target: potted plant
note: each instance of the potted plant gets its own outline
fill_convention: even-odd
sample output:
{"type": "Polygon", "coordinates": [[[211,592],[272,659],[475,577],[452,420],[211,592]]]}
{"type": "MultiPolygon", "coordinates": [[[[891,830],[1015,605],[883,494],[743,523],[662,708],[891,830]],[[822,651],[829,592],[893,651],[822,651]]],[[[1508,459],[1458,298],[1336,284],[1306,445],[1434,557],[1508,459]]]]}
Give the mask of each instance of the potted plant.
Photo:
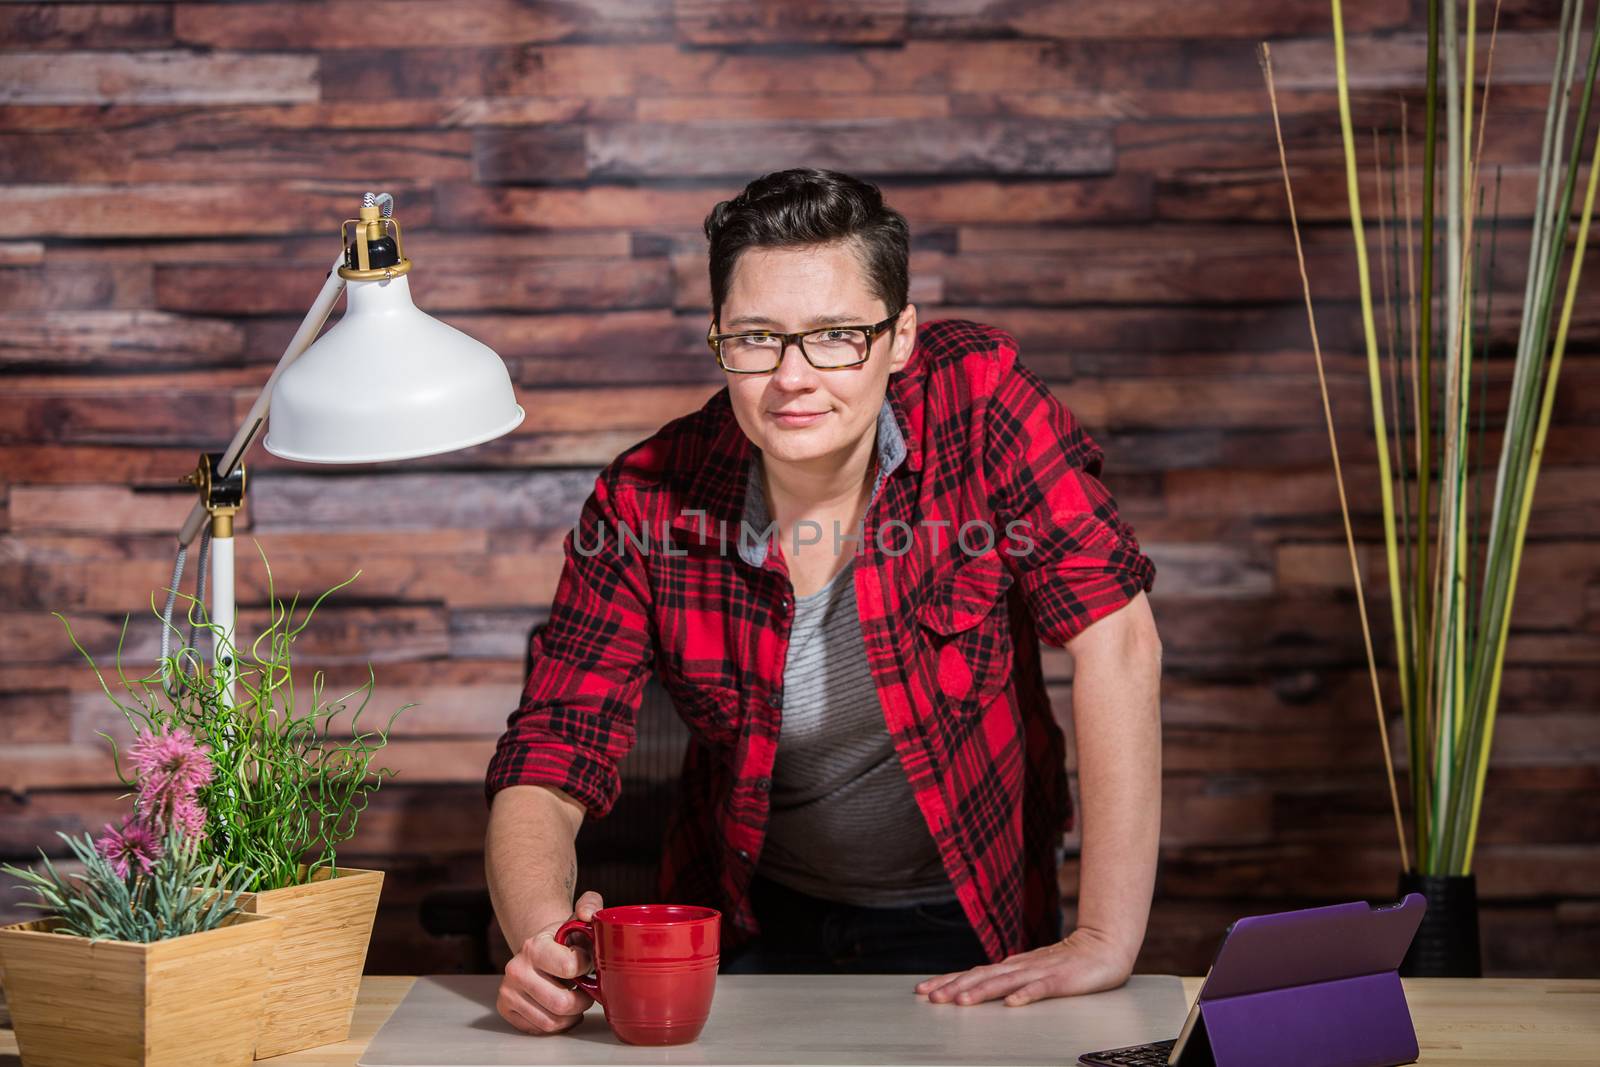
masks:
{"type": "MultiPolygon", "coordinates": [[[[1474,859],[1518,577],[1596,202],[1600,139],[1591,143],[1587,168],[1582,163],[1600,60],[1600,36],[1584,28],[1580,4],[1564,3],[1553,56],[1508,402],[1503,415],[1487,413],[1492,283],[1497,248],[1499,172],[1483,149],[1499,10],[1490,24],[1481,90],[1478,86],[1476,8],[1468,3],[1461,33],[1456,0],[1429,0],[1422,173],[1414,179],[1403,143],[1401,174],[1375,161],[1388,368],[1383,367],[1361,193],[1340,0],[1331,0],[1337,89],[1381,498],[1388,607],[1408,780],[1410,837],[1391,755],[1375,650],[1336,446],[1333,459],[1386,769],[1400,862],[1399,891],[1424,893],[1428,910],[1400,973],[1471,978],[1481,973],[1474,859]],[[1436,250],[1435,186],[1441,161],[1449,161],[1440,247],[1436,250]],[[1503,426],[1497,464],[1491,464],[1483,429],[1490,422],[1503,426]],[[1417,225],[1413,225],[1410,189],[1421,185],[1417,225]],[[1398,306],[1403,278],[1409,308],[1398,306]]],[[[1313,317],[1312,338],[1331,444],[1334,440],[1332,417],[1313,317]]],[[[1269,54],[1262,55],[1276,123],[1269,54]]],[[[1291,179],[1278,134],[1286,187],[1291,179]]]]}
{"type": "Polygon", "coordinates": [[[215,656],[231,658],[234,676],[209,668],[191,640],[173,655],[162,655],[160,673],[124,686],[135,697],[130,703],[111,697],[137,732],[180,727],[192,731],[208,751],[218,773],[197,791],[198,806],[204,814],[204,856],[234,873],[228,888],[242,891],[238,907],[245,912],[283,919],[255,1052],[259,1059],[345,1039],[348,1034],[383,881],[383,872],[338,865],[337,848],[352,837],[370,795],[392,771],[372,765],[403,705],[377,730],[362,723],[375,681],[369,663],[366,683],[336,699],[326,699],[324,672],[316,671],[309,688],[296,689],[292,660],[293,645],[326,597],[353,582],[359,573],[320,595],[297,620],[298,596],[286,606],[277,597],[267,568],[270,622],[245,653],[234,645],[234,635],[207,621],[202,603],[186,597],[192,632],[207,633],[216,643],[215,656]]]}
{"type": "Polygon", "coordinates": [[[0,927],[0,970],[21,1056],[30,1067],[120,1065],[248,1064],[252,1058],[281,920],[240,911],[240,891],[222,888],[227,876],[218,863],[203,856],[203,818],[195,794],[214,774],[209,760],[186,730],[141,735],[130,750],[137,774],[135,812],[97,839],[62,836],[84,871],[64,874],[45,856],[40,871],[5,866],[37,899],[26,904],[46,912],[41,920],[0,927]]]}

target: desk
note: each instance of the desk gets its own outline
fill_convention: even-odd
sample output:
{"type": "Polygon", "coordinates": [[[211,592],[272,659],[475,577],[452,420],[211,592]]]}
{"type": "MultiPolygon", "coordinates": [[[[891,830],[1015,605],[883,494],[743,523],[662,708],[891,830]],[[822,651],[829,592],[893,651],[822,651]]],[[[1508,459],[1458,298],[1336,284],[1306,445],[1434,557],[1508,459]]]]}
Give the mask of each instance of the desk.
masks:
{"type": "MultiPolygon", "coordinates": [[[[1591,1066],[1600,1061],[1600,979],[1568,980],[1520,979],[1405,979],[1404,985],[1421,1046],[1421,1063],[1493,1067],[1573,1064],[1591,1066]]],[[[413,977],[369,977],[363,979],[351,1037],[345,1042],[258,1062],[285,1067],[351,1067],[412,985],[413,977]]],[[[17,1063],[15,1036],[9,1029],[0,1031],[0,1067],[17,1063]]],[[[1186,997],[1191,1001],[1202,980],[1197,977],[1182,980],[1186,997]]]]}

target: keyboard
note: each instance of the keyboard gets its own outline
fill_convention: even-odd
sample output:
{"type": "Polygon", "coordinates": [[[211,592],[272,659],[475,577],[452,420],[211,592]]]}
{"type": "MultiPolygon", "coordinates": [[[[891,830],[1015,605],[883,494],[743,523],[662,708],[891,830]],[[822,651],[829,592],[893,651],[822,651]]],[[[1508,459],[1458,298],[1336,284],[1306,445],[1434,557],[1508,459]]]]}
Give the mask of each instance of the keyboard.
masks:
{"type": "Polygon", "coordinates": [[[1169,1056],[1176,1040],[1165,1040],[1146,1044],[1099,1052],[1086,1053],[1079,1057],[1079,1062],[1094,1067],[1167,1067],[1169,1056]]]}

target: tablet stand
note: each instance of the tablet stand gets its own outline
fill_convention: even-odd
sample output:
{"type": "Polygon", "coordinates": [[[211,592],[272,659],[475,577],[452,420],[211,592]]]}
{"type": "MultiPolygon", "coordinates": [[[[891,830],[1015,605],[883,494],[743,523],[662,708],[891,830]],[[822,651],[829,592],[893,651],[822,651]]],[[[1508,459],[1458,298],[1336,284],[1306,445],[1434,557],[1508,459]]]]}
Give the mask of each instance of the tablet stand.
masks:
{"type": "Polygon", "coordinates": [[[1383,1067],[1413,1063],[1419,1047],[1397,970],[1420,922],[1427,901],[1415,892],[1397,904],[1375,908],[1361,902],[1244,918],[1232,924],[1196,1001],[1192,1029],[1181,1042],[1179,1067],[1383,1067]]]}

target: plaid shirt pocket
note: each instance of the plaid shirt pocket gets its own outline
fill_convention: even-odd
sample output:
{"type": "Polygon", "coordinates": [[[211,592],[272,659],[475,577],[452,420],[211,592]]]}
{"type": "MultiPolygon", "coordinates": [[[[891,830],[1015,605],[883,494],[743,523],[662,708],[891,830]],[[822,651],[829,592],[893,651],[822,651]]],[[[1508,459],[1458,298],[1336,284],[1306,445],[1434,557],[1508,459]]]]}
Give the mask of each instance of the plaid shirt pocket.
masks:
{"type": "Polygon", "coordinates": [[[934,577],[917,612],[927,662],[938,693],[951,709],[966,717],[979,715],[1009,685],[1013,660],[1012,635],[1004,602],[1013,578],[996,549],[975,556],[959,555],[954,566],[934,577]]]}

